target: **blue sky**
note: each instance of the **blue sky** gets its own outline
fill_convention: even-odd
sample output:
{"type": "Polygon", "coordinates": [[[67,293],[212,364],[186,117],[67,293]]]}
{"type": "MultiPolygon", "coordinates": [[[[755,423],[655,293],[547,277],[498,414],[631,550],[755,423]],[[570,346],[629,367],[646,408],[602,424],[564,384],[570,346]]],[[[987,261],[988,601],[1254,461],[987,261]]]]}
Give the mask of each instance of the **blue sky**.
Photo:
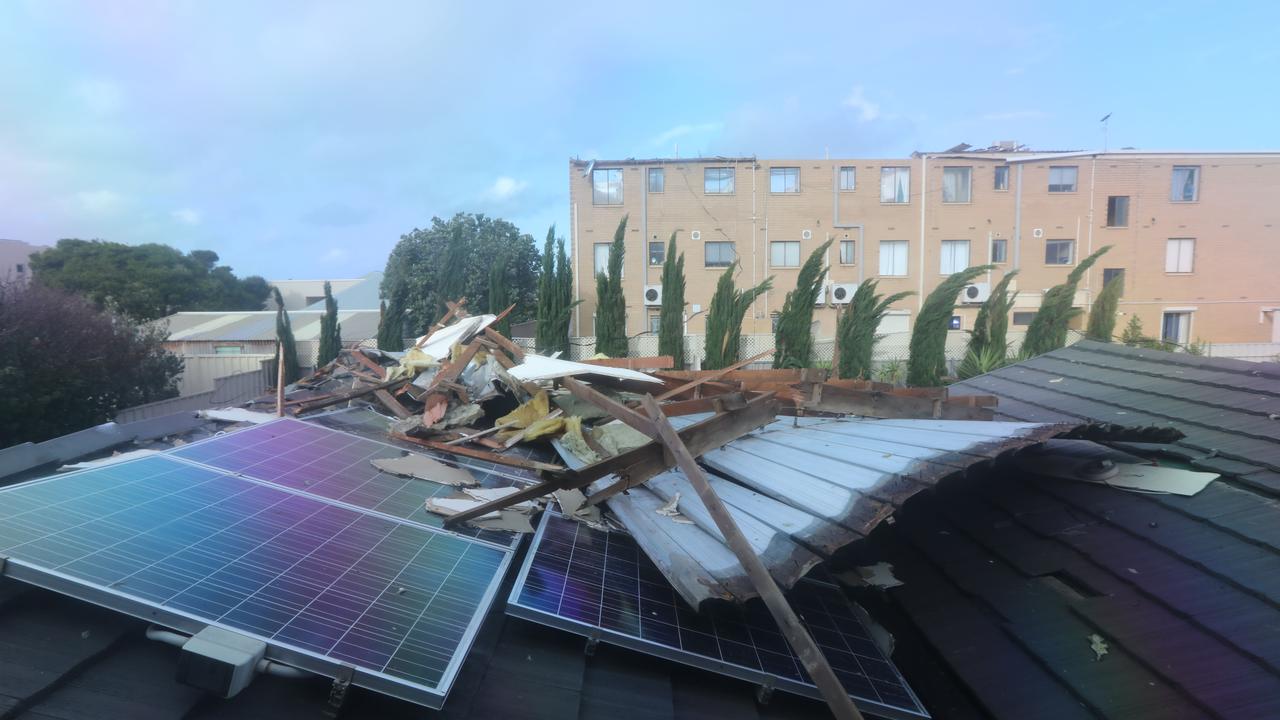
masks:
{"type": "Polygon", "coordinates": [[[379,269],[401,234],[463,209],[503,217],[540,239],[551,223],[567,228],[568,157],[645,157],[695,154],[883,157],[1011,138],[1044,149],[1100,147],[1099,117],[1111,111],[1110,145],[1157,149],[1279,149],[1280,85],[1280,13],[1272,4],[1196,3],[893,3],[557,3],[88,2],[8,1],[0,4],[0,236],[44,245],[72,236],[213,249],[240,274],[284,278],[352,276],[379,269]]]}

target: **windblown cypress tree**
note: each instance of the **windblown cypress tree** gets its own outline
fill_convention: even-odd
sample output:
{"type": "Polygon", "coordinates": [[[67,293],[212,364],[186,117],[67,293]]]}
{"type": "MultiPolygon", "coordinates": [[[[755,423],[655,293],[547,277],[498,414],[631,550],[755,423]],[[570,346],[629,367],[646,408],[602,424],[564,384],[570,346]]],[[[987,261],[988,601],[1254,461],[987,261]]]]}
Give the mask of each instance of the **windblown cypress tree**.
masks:
{"type": "MultiPolygon", "coordinates": [[[[510,305],[506,273],[508,261],[506,255],[500,255],[490,267],[488,301],[489,299],[489,312],[496,315],[502,313],[510,305]]],[[[509,317],[505,317],[495,325],[493,329],[505,336],[510,336],[510,322],[509,317]]]]}
{"type": "Polygon", "coordinates": [[[867,279],[859,285],[849,303],[845,308],[838,321],[836,335],[840,363],[834,369],[839,378],[870,378],[872,374],[872,362],[874,346],[879,339],[876,331],[884,315],[891,305],[915,293],[909,291],[897,293],[885,298],[876,293],[878,279],[867,279]]]}
{"type": "Polygon", "coordinates": [[[1119,298],[1123,290],[1123,275],[1121,274],[1106,283],[1092,305],[1086,333],[1088,339],[1107,343],[1112,342],[1116,321],[1116,316],[1119,298]]]}
{"type": "Polygon", "coordinates": [[[625,301],[622,285],[622,270],[625,253],[625,235],[627,218],[625,215],[617,227],[608,257],[607,273],[597,273],[596,351],[610,357],[625,357],[629,351],[625,329],[625,301]]]}
{"type": "Polygon", "coordinates": [[[437,303],[436,316],[428,319],[427,326],[433,324],[448,311],[447,302],[457,301],[464,295],[466,284],[466,272],[468,248],[461,227],[453,227],[438,276],[437,303]]]}
{"type": "Polygon", "coordinates": [[[1004,364],[1008,356],[1007,335],[1009,316],[1017,296],[1018,292],[1008,293],[1008,286],[1019,271],[1013,269],[998,282],[980,308],[971,335],[966,354],[956,373],[963,379],[988,372],[1004,364]]]}
{"type": "Polygon", "coordinates": [[[754,300],[772,288],[772,277],[767,278],[757,286],[744,291],[737,290],[732,276],[737,266],[736,260],[720,276],[708,310],[706,325],[703,369],[714,370],[734,364],[739,358],[742,319],[754,300]]]}
{"type": "Polygon", "coordinates": [[[559,313],[558,303],[560,298],[556,265],[555,245],[555,228],[553,224],[548,231],[543,250],[541,261],[541,269],[537,290],[537,306],[535,342],[538,353],[549,355],[557,351],[564,351],[565,338],[556,339],[555,330],[559,313]]]}
{"type": "Polygon", "coordinates": [[[338,321],[338,306],[332,294],[330,284],[327,280],[324,284],[325,312],[321,319],[318,351],[317,358],[317,368],[326,365],[337,357],[341,349],[341,330],[338,321]]]}
{"type": "Polygon", "coordinates": [[[283,351],[284,369],[284,379],[285,385],[294,382],[301,376],[301,371],[298,358],[296,344],[288,314],[284,307],[284,303],[280,292],[278,288],[273,287],[274,298],[277,304],[277,339],[283,351]]]}
{"type": "Polygon", "coordinates": [[[1053,286],[1043,296],[1040,307],[1028,328],[1027,333],[1020,355],[1025,358],[1033,357],[1065,346],[1069,321],[1083,310],[1072,307],[1076,290],[1080,280],[1091,266],[1104,254],[1110,250],[1111,246],[1105,246],[1080,262],[1071,272],[1064,283],[1053,286]]]}
{"type": "Polygon", "coordinates": [[[939,385],[946,372],[945,346],[949,322],[954,311],[957,294],[975,278],[993,268],[992,264],[970,268],[953,274],[936,287],[925,300],[915,323],[910,341],[907,378],[907,385],[927,387],[939,385]]]}
{"type": "Polygon", "coordinates": [[[556,287],[559,293],[556,332],[556,337],[560,338],[561,347],[567,352],[569,331],[573,309],[583,301],[575,299],[573,270],[566,252],[564,238],[560,237],[557,241],[556,287]]]}
{"type": "Polygon", "coordinates": [[[380,303],[380,316],[377,337],[377,344],[379,349],[392,352],[400,352],[405,350],[404,341],[404,326],[405,306],[403,300],[403,294],[399,292],[393,292],[390,303],[384,301],[380,303]]]}
{"type": "Polygon", "coordinates": [[[779,319],[775,339],[775,356],[773,366],[777,368],[798,367],[809,367],[812,358],[813,338],[811,327],[815,303],[822,289],[826,272],[823,263],[825,253],[833,241],[829,240],[812,252],[799,271],[796,288],[787,294],[779,319]]]}
{"type": "Polygon", "coordinates": [[[659,355],[669,355],[673,357],[675,370],[684,369],[684,320],[683,315],[685,299],[684,256],[681,252],[677,258],[676,234],[673,230],[669,243],[669,247],[664,261],[662,275],[662,293],[659,326],[659,355]]]}

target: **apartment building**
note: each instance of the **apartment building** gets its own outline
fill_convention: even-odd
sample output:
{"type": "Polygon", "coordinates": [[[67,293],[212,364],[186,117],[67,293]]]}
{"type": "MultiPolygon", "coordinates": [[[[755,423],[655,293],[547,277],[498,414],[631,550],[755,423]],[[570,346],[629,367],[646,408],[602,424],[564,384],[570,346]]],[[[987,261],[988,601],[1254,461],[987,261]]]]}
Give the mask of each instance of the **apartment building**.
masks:
{"type": "Polygon", "coordinates": [[[1007,271],[1019,270],[1012,286],[1020,292],[1010,322],[1015,330],[1029,323],[1046,289],[1062,281],[1079,260],[1104,245],[1114,246],[1082,280],[1075,304],[1086,311],[1105,280],[1122,273],[1124,286],[1117,332],[1135,314],[1147,333],[1177,342],[1280,342],[1280,152],[1031,151],[1008,142],[977,150],[965,146],[898,159],[775,160],[741,157],[570,162],[571,237],[580,304],[576,310],[574,334],[594,335],[595,271],[604,267],[608,246],[621,217],[629,216],[624,274],[628,336],[656,331],[661,265],[673,231],[685,257],[688,332],[700,334],[718,276],[736,260],[738,287],[751,286],[772,275],[774,289],[757,301],[744,320],[744,333],[769,333],[805,257],[829,239],[827,286],[815,312],[815,334],[832,337],[837,308],[865,278],[879,278],[882,292],[913,291],[916,295],[895,305],[881,332],[908,331],[926,295],[947,275],[971,265],[996,265],[963,294],[951,328],[968,331],[987,292],[1007,271]]]}

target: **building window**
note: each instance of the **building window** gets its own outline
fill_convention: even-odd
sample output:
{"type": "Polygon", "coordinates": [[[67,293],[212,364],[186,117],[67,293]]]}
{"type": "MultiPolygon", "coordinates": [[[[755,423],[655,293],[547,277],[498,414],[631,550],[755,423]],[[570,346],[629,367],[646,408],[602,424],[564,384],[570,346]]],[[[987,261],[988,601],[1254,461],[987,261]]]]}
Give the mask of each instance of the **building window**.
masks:
{"type": "Polygon", "coordinates": [[[993,189],[997,191],[1007,191],[1009,188],[1009,172],[1010,168],[1007,166],[996,166],[994,169],[994,176],[993,189]]]}
{"type": "Polygon", "coordinates": [[[653,193],[660,193],[664,192],[665,184],[665,172],[664,168],[649,168],[647,172],[648,186],[648,192],[653,193]]]}
{"type": "Polygon", "coordinates": [[[1103,271],[1103,283],[1104,287],[1114,279],[1118,278],[1121,285],[1121,295],[1123,295],[1123,288],[1124,268],[1105,268],[1103,271]]]}
{"type": "Polygon", "coordinates": [[[991,240],[990,263],[1002,264],[1007,262],[1007,239],[999,238],[995,238],[991,240]]]}
{"type": "Polygon", "coordinates": [[[908,203],[910,195],[910,167],[882,167],[881,172],[881,203],[908,203]]]}
{"type": "Polygon", "coordinates": [[[649,265],[662,265],[665,258],[663,242],[653,241],[649,243],[649,265]]]}
{"type": "Polygon", "coordinates": [[[1129,211],[1129,196],[1109,196],[1107,208],[1107,227],[1128,227],[1129,211]]]}
{"type": "Polygon", "coordinates": [[[1049,177],[1048,192],[1076,192],[1077,188],[1078,167],[1074,166],[1051,166],[1049,169],[1049,177]]]}
{"type": "Polygon", "coordinates": [[[799,193],[799,168],[795,167],[770,168],[770,192],[775,193],[799,193]]]}
{"type": "Polygon", "coordinates": [[[856,262],[856,241],[852,240],[842,240],[840,243],[840,264],[845,265],[854,265],[856,262]]]}
{"type": "Polygon", "coordinates": [[[943,275],[950,275],[968,268],[970,264],[970,244],[968,240],[944,240],[941,244],[941,257],[940,270],[943,275]]]}
{"type": "Polygon", "coordinates": [[[596,169],[592,171],[593,191],[593,205],[617,205],[622,204],[622,168],[606,168],[604,169],[596,169]]]}
{"type": "Polygon", "coordinates": [[[839,190],[850,192],[854,191],[856,186],[856,168],[852,166],[843,166],[839,168],[839,190]]]}
{"type": "Polygon", "coordinates": [[[771,267],[799,267],[800,263],[800,241],[777,241],[770,243],[770,263],[771,267]]]}
{"type": "Polygon", "coordinates": [[[777,332],[780,319],[780,313],[775,311],[776,312],[771,313],[771,332],[775,333],[777,332]]]}
{"type": "Polygon", "coordinates": [[[1200,173],[1200,166],[1174,166],[1172,173],[1171,202],[1194,202],[1198,200],[1198,181],[1200,173]]]}
{"type": "Polygon", "coordinates": [[[1188,342],[1191,317],[1191,312],[1165,312],[1162,317],[1161,340],[1168,342],[1184,345],[1188,342]]]}
{"type": "Polygon", "coordinates": [[[243,345],[214,345],[214,355],[239,355],[243,354],[243,345]]]}
{"type": "Polygon", "coordinates": [[[720,241],[712,241],[704,243],[704,263],[705,267],[727,267],[733,263],[736,258],[735,248],[733,242],[720,241]]]}
{"type": "Polygon", "coordinates": [[[704,194],[732,194],[734,190],[734,167],[710,167],[704,169],[704,194]]]}
{"type": "Polygon", "coordinates": [[[963,330],[963,318],[959,315],[952,315],[949,322],[948,329],[951,330],[963,330]]]}
{"type": "Polygon", "coordinates": [[[1035,311],[1022,311],[1020,312],[1014,312],[1012,316],[1012,324],[1016,326],[1029,326],[1033,319],[1035,314],[1035,311]]]}
{"type": "Polygon", "coordinates": [[[607,274],[608,270],[608,260],[610,248],[613,243],[593,243],[594,263],[594,275],[607,274]]]}
{"type": "Polygon", "coordinates": [[[660,333],[660,323],[661,317],[660,313],[653,312],[648,314],[648,332],[655,335],[660,333]]]}
{"type": "Polygon", "coordinates": [[[1195,239],[1189,238],[1176,238],[1167,240],[1166,251],[1166,273],[1193,273],[1195,239]]]}
{"type": "Polygon", "coordinates": [[[892,240],[890,241],[881,241],[879,259],[879,276],[906,276],[908,263],[908,243],[904,240],[892,240]]]}
{"type": "Polygon", "coordinates": [[[1046,240],[1045,264],[1050,265],[1069,265],[1073,263],[1074,259],[1074,240],[1046,240]]]}
{"type": "Polygon", "coordinates": [[[22,263],[16,263],[16,273],[20,275],[25,273],[25,265],[22,263]]]}
{"type": "Polygon", "coordinates": [[[943,167],[942,199],[943,203],[969,203],[971,199],[971,167],[943,167]]]}

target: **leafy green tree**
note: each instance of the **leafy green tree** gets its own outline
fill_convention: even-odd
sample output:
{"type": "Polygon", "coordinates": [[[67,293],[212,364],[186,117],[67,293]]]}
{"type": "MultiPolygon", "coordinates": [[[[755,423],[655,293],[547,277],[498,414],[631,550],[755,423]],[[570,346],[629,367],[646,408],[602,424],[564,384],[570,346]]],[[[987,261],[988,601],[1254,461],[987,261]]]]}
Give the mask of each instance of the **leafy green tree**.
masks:
{"type": "Polygon", "coordinates": [[[1040,307],[1028,328],[1021,352],[1022,357],[1033,357],[1065,346],[1068,326],[1071,319],[1083,311],[1072,307],[1078,283],[1087,271],[1104,254],[1113,246],[1105,246],[1083,260],[1069,274],[1066,281],[1050,288],[1043,296],[1040,307]]]}
{"type": "Polygon", "coordinates": [[[713,370],[729,366],[737,362],[739,358],[742,320],[752,303],[772,287],[772,276],[753,288],[743,291],[737,291],[733,276],[737,266],[736,260],[721,275],[710,303],[706,320],[704,369],[713,370]]]}
{"type": "Polygon", "coordinates": [[[893,304],[914,294],[910,291],[897,293],[885,298],[877,293],[878,279],[868,279],[860,283],[849,303],[841,314],[837,324],[836,341],[839,351],[839,362],[835,370],[838,378],[871,378],[874,345],[880,338],[876,331],[885,314],[893,304]]]}
{"type": "Polygon", "coordinates": [[[289,316],[278,288],[273,287],[274,298],[277,305],[276,330],[279,349],[283,354],[284,374],[284,384],[291,384],[301,377],[301,372],[295,338],[293,333],[289,316]]]}
{"type": "Polygon", "coordinates": [[[1112,342],[1116,321],[1118,302],[1123,290],[1123,275],[1118,275],[1106,283],[1095,299],[1089,316],[1086,334],[1088,339],[1107,343],[1112,342]]]}
{"type": "Polygon", "coordinates": [[[0,284],[0,448],[23,442],[38,442],[109,421],[120,410],[178,395],[177,380],[183,370],[183,360],[163,350],[168,328],[162,323],[137,324],[118,314],[97,309],[86,297],[38,284],[0,284]]]}
{"type": "Polygon", "coordinates": [[[677,245],[676,234],[673,230],[662,269],[662,293],[659,323],[659,355],[669,355],[673,357],[675,370],[684,369],[684,319],[685,293],[684,254],[680,252],[677,258],[677,245]]]}
{"type": "Polygon", "coordinates": [[[1019,271],[1015,270],[1003,275],[979,310],[964,359],[957,371],[958,377],[965,378],[988,372],[1001,366],[1008,356],[1007,335],[1009,316],[1017,297],[1018,292],[1008,293],[1008,286],[1019,271]]]}
{"type": "Polygon", "coordinates": [[[62,239],[54,247],[31,256],[33,278],[42,285],[84,295],[100,309],[110,308],[139,321],[155,319],[186,310],[260,310],[269,293],[268,283],[260,277],[237,278],[229,267],[216,265],[220,257],[212,251],[198,250],[185,254],[175,248],[159,244],[129,245],[98,240],[62,239]]]}
{"type": "Polygon", "coordinates": [[[826,271],[823,265],[825,253],[833,241],[828,240],[813,251],[802,266],[798,274],[796,288],[787,293],[779,318],[775,338],[775,354],[773,366],[777,368],[798,367],[810,367],[813,345],[812,322],[814,306],[822,290],[826,271]]]}
{"type": "Polygon", "coordinates": [[[325,312],[321,319],[317,360],[317,367],[321,367],[336,359],[342,347],[340,323],[338,321],[338,306],[332,294],[330,283],[326,280],[324,287],[325,312]]]}
{"type": "Polygon", "coordinates": [[[629,351],[625,329],[625,299],[623,292],[621,275],[625,253],[625,231],[628,217],[624,216],[616,229],[613,241],[609,249],[607,273],[598,273],[596,277],[597,295],[596,322],[596,351],[610,357],[625,357],[629,351]]]}
{"type": "Polygon", "coordinates": [[[994,268],[993,264],[969,268],[953,274],[939,284],[926,298],[915,323],[910,340],[907,373],[907,385],[929,387],[938,386],[947,371],[946,364],[945,347],[950,318],[954,312],[956,298],[960,291],[976,277],[994,268]]]}
{"type": "MultiPolygon", "coordinates": [[[[505,255],[500,255],[490,268],[489,285],[489,312],[496,315],[501,313],[511,305],[509,298],[509,280],[507,276],[507,260],[505,255]]],[[[498,322],[493,328],[505,336],[510,336],[510,317],[509,315],[498,322]]]]}
{"type": "Polygon", "coordinates": [[[1121,342],[1127,346],[1136,347],[1142,345],[1147,338],[1145,337],[1143,324],[1139,317],[1136,315],[1131,315],[1121,336],[1121,342]]]}
{"type": "Polygon", "coordinates": [[[388,259],[381,286],[381,295],[393,306],[396,294],[400,292],[406,334],[419,335],[441,316],[445,301],[466,297],[469,309],[489,308],[489,267],[494,257],[504,253],[508,256],[509,303],[517,303],[511,318],[514,323],[532,319],[536,305],[540,260],[533,238],[509,222],[479,214],[459,213],[446,221],[436,216],[428,229],[417,229],[401,237],[388,259]]]}
{"type": "Polygon", "coordinates": [[[541,273],[538,280],[537,301],[536,347],[539,353],[549,355],[555,352],[568,352],[568,335],[572,310],[578,303],[573,300],[573,282],[572,269],[566,252],[563,238],[556,240],[554,224],[548,231],[541,259],[541,273]]]}

